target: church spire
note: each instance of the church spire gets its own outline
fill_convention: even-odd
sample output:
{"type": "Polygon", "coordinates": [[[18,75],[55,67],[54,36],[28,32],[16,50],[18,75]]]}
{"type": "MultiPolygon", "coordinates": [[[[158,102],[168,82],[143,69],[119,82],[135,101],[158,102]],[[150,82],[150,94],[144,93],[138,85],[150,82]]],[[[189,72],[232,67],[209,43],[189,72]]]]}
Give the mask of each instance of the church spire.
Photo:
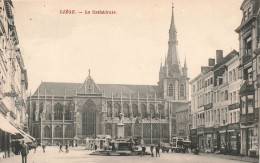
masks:
{"type": "Polygon", "coordinates": [[[172,76],[174,74],[182,74],[182,70],[179,59],[177,48],[178,41],[177,40],[177,31],[175,26],[174,15],[174,7],[172,4],[172,12],[171,23],[169,33],[168,49],[167,62],[167,63],[169,67],[169,75],[172,76]]]}
{"type": "Polygon", "coordinates": [[[187,72],[188,68],[187,68],[186,55],[185,56],[184,64],[183,71],[183,75],[187,77],[187,72]]]}
{"type": "Polygon", "coordinates": [[[185,54],[184,67],[185,68],[187,68],[186,58],[186,54],[185,54]]]}

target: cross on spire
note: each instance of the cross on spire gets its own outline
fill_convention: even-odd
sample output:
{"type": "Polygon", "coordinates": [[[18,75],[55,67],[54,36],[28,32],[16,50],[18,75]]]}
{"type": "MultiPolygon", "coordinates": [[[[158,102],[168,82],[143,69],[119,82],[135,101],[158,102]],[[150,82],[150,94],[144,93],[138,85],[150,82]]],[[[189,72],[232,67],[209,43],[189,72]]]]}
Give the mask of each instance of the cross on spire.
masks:
{"type": "Polygon", "coordinates": [[[89,69],[88,68],[89,74],[90,75],[91,70],[89,69]]]}

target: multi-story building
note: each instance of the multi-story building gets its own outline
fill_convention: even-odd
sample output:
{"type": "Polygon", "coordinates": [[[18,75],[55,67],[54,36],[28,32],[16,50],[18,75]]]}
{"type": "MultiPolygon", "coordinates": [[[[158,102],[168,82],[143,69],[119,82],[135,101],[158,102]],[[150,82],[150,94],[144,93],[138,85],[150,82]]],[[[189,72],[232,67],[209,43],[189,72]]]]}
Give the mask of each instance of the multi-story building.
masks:
{"type": "Polygon", "coordinates": [[[90,74],[83,83],[64,83],[42,82],[34,94],[28,98],[30,132],[39,142],[52,144],[70,142],[85,143],[86,137],[95,138],[99,135],[110,135],[115,138],[117,137],[116,132],[120,113],[123,113],[124,133],[125,138],[141,138],[145,144],[164,142],[169,142],[172,135],[177,135],[176,128],[181,122],[176,122],[176,114],[181,110],[183,112],[188,109],[189,97],[189,84],[187,74],[187,67],[186,62],[183,68],[181,67],[177,51],[177,34],[175,26],[173,10],[169,32],[168,53],[164,66],[160,65],[159,80],[158,85],[133,85],[111,84],[96,84],[90,74]]]}
{"type": "Polygon", "coordinates": [[[216,65],[214,59],[209,59],[209,65],[201,68],[201,73],[190,82],[192,87],[191,96],[192,97],[191,104],[192,123],[191,138],[193,146],[197,147],[208,152],[212,152],[218,150],[223,153],[238,154],[240,150],[239,146],[240,142],[239,118],[240,112],[239,107],[238,92],[242,81],[238,77],[238,68],[239,64],[238,53],[234,50],[225,57],[223,57],[223,50],[216,50],[216,65]]]}
{"type": "Polygon", "coordinates": [[[26,98],[26,93],[28,85],[27,76],[27,72],[24,66],[23,58],[20,50],[17,46],[19,43],[18,37],[15,24],[14,25],[13,5],[11,0],[2,0],[0,3],[0,122],[0,158],[6,157],[10,156],[13,149],[11,145],[12,137],[11,136],[19,132],[17,129],[25,130],[26,132],[27,128],[26,105],[25,106],[26,98]]]}
{"type": "Polygon", "coordinates": [[[244,0],[240,8],[243,13],[243,17],[240,26],[235,30],[239,35],[239,54],[239,58],[240,62],[239,71],[243,81],[243,84],[240,89],[239,96],[241,103],[240,109],[241,113],[240,119],[241,137],[241,154],[250,156],[259,155],[259,122],[260,92],[259,88],[260,78],[260,58],[259,54],[260,42],[260,11],[259,7],[260,1],[258,0],[244,0]]]}

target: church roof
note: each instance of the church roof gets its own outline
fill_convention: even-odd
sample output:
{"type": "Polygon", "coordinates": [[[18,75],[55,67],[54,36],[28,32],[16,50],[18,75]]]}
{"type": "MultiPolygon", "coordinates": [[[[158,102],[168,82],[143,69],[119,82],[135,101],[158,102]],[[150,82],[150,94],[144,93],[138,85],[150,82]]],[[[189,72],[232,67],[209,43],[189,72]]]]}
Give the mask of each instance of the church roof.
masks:
{"type": "MultiPolygon", "coordinates": [[[[105,95],[105,96],[110,98],[113,91],[113,97],[118,98],[120,98],[122,92],[122,97],[125,98],[129,98],[130,93],[131,94],[131,98],[137,98],[139,92],[139,98],[146,98],[148,92],[148,94],[149,98],[154,98],[156,91],[158,87],[157,85],[137,85],[117,84],[97,84],[98,86],[105,95]]],[[[66,91],[66,96],[71,96],[75,95],[77,89],[79,89],[82,85],[82,83],[73,83],[53,82],[41,82],[40,86],[37,89],[34,93],[33,96],[37,96],[38,95],[38,91],[39,89],[39,94],[40,96],[45,95],[45,91],[47,96],[53,95],[58,96],[64,96],[66,91]]],[[[156,94],[157,98],[160,98],[158,94],[159,93],[156,94]]]]}

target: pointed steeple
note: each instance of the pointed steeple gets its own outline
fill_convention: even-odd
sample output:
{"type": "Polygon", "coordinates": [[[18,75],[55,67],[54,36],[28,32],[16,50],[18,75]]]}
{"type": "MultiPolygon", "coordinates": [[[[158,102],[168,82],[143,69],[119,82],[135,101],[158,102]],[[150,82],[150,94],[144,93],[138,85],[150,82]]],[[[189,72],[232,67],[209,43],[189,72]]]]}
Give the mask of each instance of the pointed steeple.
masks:
{"type": "Polygon", "coordinates": [[[172,15],[171,20],[170,31],[176,31],[177,33],[174,20],[174,6],[172,2],[172,15]]]}
{"type": "Polygon", "coordinates": [[[185,59],[184,64],[184,68],[187,68],[186,57],[186,53],[185,55],[185,59]]]}
{"type": "Polygon", "coordinates": [[[174,74],[182,74],[182,69],[181,67],[179,58],[177,48],[178,41],[177,40],[177,31],[175,26],[174,15],[174,8],[172,4],[172,12],[171,23],[169,33],[168,50],[167,59],[167,63],[169,67],[169,75],[172,76],[174,74]]]}
{"type": "Polygon", "coordinates": [[[185,58],[183,70],[183,76],[186,76],[187,78],[187,71],[188,69],[186,59],[186,55],[185,53],[185,58]]]}
{"type": "Polygon", "coordinates": [[[167,57],[165,55],[165,66],[167,66],[167,57]]]}

